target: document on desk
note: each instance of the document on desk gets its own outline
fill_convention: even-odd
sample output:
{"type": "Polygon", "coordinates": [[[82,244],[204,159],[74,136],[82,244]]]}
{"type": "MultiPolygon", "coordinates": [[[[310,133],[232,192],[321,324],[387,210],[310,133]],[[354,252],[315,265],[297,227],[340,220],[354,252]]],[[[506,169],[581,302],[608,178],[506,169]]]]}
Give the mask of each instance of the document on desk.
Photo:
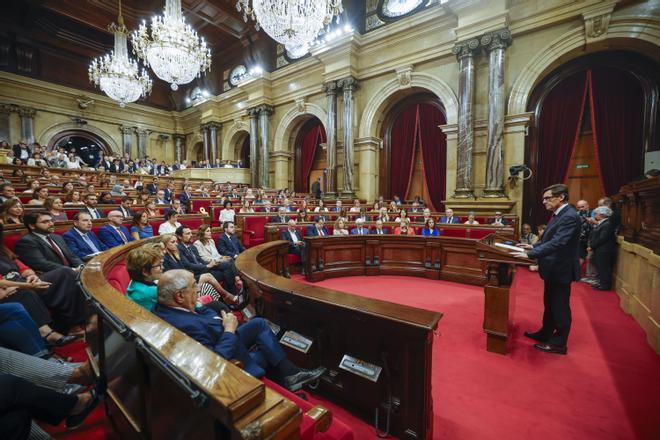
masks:
{"type": "Polygon", "coordinates": [[[525,249],[515,246],[509,245],[502,243],[495,243],[495,246],[503,248],[509,250],[517,252],[523,252],[526,250],[525,249]]]}

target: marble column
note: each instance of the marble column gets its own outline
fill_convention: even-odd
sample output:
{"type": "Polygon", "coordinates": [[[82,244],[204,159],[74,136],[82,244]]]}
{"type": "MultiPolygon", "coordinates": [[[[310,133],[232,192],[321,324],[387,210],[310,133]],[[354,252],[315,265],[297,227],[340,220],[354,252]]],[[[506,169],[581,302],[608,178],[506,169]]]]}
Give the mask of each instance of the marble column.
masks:
{"type": "Polygon", "coordinates": [[[325,92],[327,100],[327,110],[326,133],[327,140],[326,145],[327,159],[324,183],[324,193],[327,198],[336,198],[337,194],[337,175],[336,177],[337,167],[337,83],[333,81],[323,84],[323,91],[325,92]]]}
{"type": "Polygon", "coordinates": [[[250,118],[250,157],[251,179],[251,187],[256,188],[259,186],[259,178],[258,174],[259,170],[259,163],[257,155],[258,143],[259,138],[258,135],[258,122],[259,108],[253,108],[248,110],[248,114],[250,118]]]}
{"type": "Polygon", "coordinates": [[[346,197],[354,197],[355,193],[354,188],[354,180],[353,176],[354,168],[354,144],[353,129],[354,107],[353,93],[358,87],[358,82],[354,77],[349,77],[339,81],[338,85],[342,88],[343,94],[343,101],[344,109],[343,113],[344,155],[343,169],[344,175],[343,188],[342,195],[346,197]]]}
{"type": "Polygon", "coordinates": [[[211,153],[210,156],[211,164],[215,164],[216,159],[220,158],[221,154],[219,150],[218,143],[218,135],[221,130],[222,126],[220,123],[213,122],[209,124],[210,144],[210,149],[211,153]]]}
{"type": "Polygon", "coordinates": [[[20,119],[21,127],[21,140],[25,140],[28,144],[35,143],[34,130],[34,123],[33,119],[36,112],[36,110],[32,108],[24,107],[18,107],[17,111],[19,115],[20,119]]]}
{"type": "Polygon", "coordinates": [[[205,124],[201,126],[201,127],[203,142],[203,146],[204,160],[207,161],[209,160],[210,140],[210,132],[209,134],[210,129],[209,124],[205,124]]]}
{"type": "Polygon", "coordinates": [[[147,148],[148,136],[151,130],[137,128],[136,132],[138,136],[138,160],[142,160],[147,154],[147,148]]]}
{"type": "Polygon", "coordinates": [[[180,164],[182,162],[183,156],[183,145],[185,141],[185,136],[176,134],[173,136],[175,143],[175,161],[180,164]]]}
{"type": "Polygon", "coordinates": [[[260,178],[259,182],[261,187],[265,188],[269,188],[269,146],[268,142],[269,138],[269,120],[270,116],[273,112],[273,107],[266,105],[261,105],[259,108],[259,120],[260,152],[259,156],[260,170],[259,174],[260,178]]]}
{"type": "Polygon", "coordinates": [[[10,135],[10,116],[11,112],[15,110],[14,106],[10,104],[0,104],[0,140],[4,140],[8,142],[11,147],[12,143],[12,139],[10,135]]]}
{"type": "Polygon", "coordinates": [[[453,52],[457,57],[459,64],[459,76],[458,80],[459,94],[458,137],[456,172],[456,188],[453,198],[474,198],[474,188],[472,176],[472,157],[474,146],[473,119],[473,108],[475,81],[474,52],[479,48],[479,40],[475,38],[464,42],[457,43],[453,48],[453,52]]]}
{"type": "Polygon", "coordinates": [[[132,154],[132,149],[133,133],[135,129],[134,127],[120,126],[120,128],[122,135],[122,152],[119,154],[122,155],[128,154],[130,158],[132,154]]]}
{"type": "Polygon", "coordinates": [[[511,35],[507,28],[481,36],[481,44],[489,54],[489,88],[488,111],[488,121],[486,179],[484,191],[484,197],[505,197],[504,189],[503,136],[505,109],[505,93],[504,82],[505,60],[505,49],[511,42],[511,35]]]}

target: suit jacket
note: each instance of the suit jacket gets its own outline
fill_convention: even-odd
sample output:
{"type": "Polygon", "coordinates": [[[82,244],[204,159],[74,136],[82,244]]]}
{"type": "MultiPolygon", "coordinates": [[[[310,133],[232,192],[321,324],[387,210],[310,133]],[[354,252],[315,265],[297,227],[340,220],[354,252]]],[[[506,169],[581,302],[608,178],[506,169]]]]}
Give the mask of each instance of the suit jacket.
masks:
{"type": "MultiPolygon", "coordinates": [[[[281,234],[281,239],[286,240],[289,242],[289,250],[298,248],[297,247],[293,241],[291,232],[290,232],[287,227],[281,234]]],[[[298,241],[302,241],[302,238],[299,232],[297,230],[292,234],[295,234],[298,239],[298,241]]]]}
{"type": "Polygon", "coordinates": [[[164,191],[164,197],[168,204],[171,204],[173,197],[174,196],[173,191],[168,188],[166,188],[162,191],[164,191]]]}
{"type": "Polygon", "coordinates": [[[282,220],[278,214],[277,216],[273,216],[271,219],[271,222],[276,223],[287,223],[290,219],[290,217],[286,215],[285,215],[282,220]]]}
{"type": "MultiPolygon", "coordinates": [[[[16,242],[14,251],[22,262],[36,271],[47,272],[65,266],[59,256],[54,249],[35,233],[32,232],[27,234],[16,242]]],[[[77,267],[84,263],[79,257],[72,253],[66,244],[63,238],[55,234],[50,234],[51,238],[60,249],[62,253],[69,262],[69,267],[77,267]]]]}
{"type": "Polygon", "coordinates": [[[209,271],[207,265],[201,258],[196,247],[192,244],[189,248],[180,242],[177,246],[179,252],[180,262],[186,270],[188,270],[198,275],[209,271]]]}
{"type": "Polygon", "coordinates": [[[567,284],[580,279],[579,252],[580,219],[575,208],[568,204],[555,216],[550,221],[540,240],[535,244],[533,249],[527,252],[528,257],[538,259],[539,265],[539,274],[544,280],[557,283],[567,284]]]}
{"type": "Polygon", "coordinates": [[[183,192],[179,195],[179,199],[182,205],[187,206],[185,207],[189,206],[189,202],[192,195],[185,192],[183,192]]]}
{"type": "Polygon", "coordinates": [[[79,212],[88,213],[93,216],[92,217],[92,219],[97,218],[92,215],[92,211],[93,212],[95,212],[99,219],[105,218],[104,212],[97,208],[91,209],[90,209],[87,207],[85,207],[79,212]]]}
{"type": "MultiPolygon", "coordinates": [[[[14,155],[15,158],[20,158],[21,154],[21,148],[19,144],[16,144],[12,146],[12,148],[14,155]]],[[[31,157],[32,154],[31,150],[28,145],[28,148],[27,146],[26,150],[28,153],[28,158],[31,157]]]]}
{"type": "Polygon", "coordinates": [[[220,255],[233,257],[241,253],[245,250],[243,246],[235,235],[232,235],[230,239],[224,232],[218,239],[217,244],[217,248],[220,255]]]}
{"type": "MultiPolygon", "coordinates": [[[[363,227],[361,229],[361,235],[366,235],[370,234],[370,232],[369,228],[363,227]]],[[[360,232],[358,228],[354,228],[350,230],[350,234],[353,235],[360,235],[360,232]]]]}
{"type": "Polygon", "coordinates": [[[168,251],[163,257],[163,261],[164,271],[167,271],[175,269],[185,269],[182,262],[173,257],[168,251]]]}
{"type": "MultiPolygon", "coordinates": [[[[455,224],[456,224],[460,223],[460,219],[456,216],[452,216],[451,221],[450,223],[455,224]]],[[[442,216],[439,223],[443,223],[446,224],[448,223],[447,219],[448,220],[446,216],[442,216]]]]}
{"type": "MultiPolygon", "coordinates": [[[[119,246],[125,244],[120,235],[114,227],[110,225],[105,225],[100,229],[98,234],[101,241],[109,248],[119,246]]],[[[127,228],[122,225],[119,227],[125,236],[127,240],[127,242],[134,241],[134,239],[130,234],[127,228]]]]}
{"type": "Polygon", "coordinates": [[[146,189],[148,190],[151,195],[155,195],[158,190],[158,186],[152,182],[146,185],[146,189]]]}
{"type": "Polygon", "coordinates": [[[589,239],[589,245],[592,249],[594,253],[599,253],[616,252],[615,224],[611,220],[611,218],[607,218],[595,227],[591,232],[589,239]]]}
{"type": "Polygon", "coordinates": [[[120,211],[125,218],[129,217],[133,217],[135,216],[135,212],[134,210],[130,208],[127,210],[121,206],[116,210],[120,211]]]}
{"type": "MultiPolygon", "coordinates": [[[[78,231],[73,228],[64,233],[62,237],[71,251],[82,259],[91,254],[96,252],[87,244],[78,231]]],[[[108,249],[91,230],[86,234],[99,251],[104,251],[108,249]]]]}
{"type": "Polygon", "coordinates": [[[311,192],[317,197],[315,198],[320,198],[321,194],[321,186],[319,181],[318,180],[314,182],[313,181],[311,188],[311,192]]]}
{"type": "MultiPolygon", "coordinates": [[[[509,224],[508,220],[504,218],[501,218],[500,221],[501,224],[504,226],[509,224]]],[[[494,219],[488,224],[493,225],[500,224],[498,223],[496,223],[494,219]]]]}
{"type": "MultiPolygon", "coordinates": [[[[307,231],[306,235],[309,236],[320,236],[319,232],[316,226],[315,225],[311,225],[307,227],[307,231]]],[[[330,234],[325,226],[323,226],[322,229],[324,236],[328,236],[332,234],[330,234]]]]}
{"type": "Polygon", "coordinates": [[[382,228],[382,233],[380,233],[375,227],[372,233],[378,235],[388,234],[389,232],[384,228],[382,228]]]}

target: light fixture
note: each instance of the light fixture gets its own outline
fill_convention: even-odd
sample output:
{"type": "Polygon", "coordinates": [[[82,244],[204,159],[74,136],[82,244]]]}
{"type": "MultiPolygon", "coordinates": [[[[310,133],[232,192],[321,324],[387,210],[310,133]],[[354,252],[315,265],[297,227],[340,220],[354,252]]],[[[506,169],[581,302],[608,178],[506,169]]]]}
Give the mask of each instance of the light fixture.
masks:
{"type": "Polygon", "coordinates": [[[329,25],[336,16],[339,23],[339,16],[343,11],[341,0],[237,0],[237,11],[243,11],[244,19],[247,23],[248,17],[255,19],[257,31],[261,26],[267,34],[290,50],[309,44],[315,39],[322,28],[329,25]]]}
{"type": "Polygon", "coordinates": [[[114,33],[114,51],[102,57],[93,60],[89,68],[89,79],[112,99],[118,102],[120,107],[125,107],[126,103],[137,101],[140,97],[148,95],[152,87],[152,81],[144,70],[140,70],[137,62],[128,57],[127,42],[127,30],[124,24],[121,12],[121,0],[119,0],[118,23],[109,25],[109,30],[114,33]]]}
{"type": "Polygon", "coordinates": [[[153,17],[151,23],[151,32],[149,32],[147,24],[143,21],[138,30],[131,35],[134,51],[137,56],[150,66],[156,75],[163,80],[171,84],[172,90],[178,90],[178,85],[189,83],[197,76],[209,69],[211,64],[211,55],[204,39],[200,39],[194,29],[185,23],[181,7],[181,0],[166,0],[164,15],[153,17]]]}

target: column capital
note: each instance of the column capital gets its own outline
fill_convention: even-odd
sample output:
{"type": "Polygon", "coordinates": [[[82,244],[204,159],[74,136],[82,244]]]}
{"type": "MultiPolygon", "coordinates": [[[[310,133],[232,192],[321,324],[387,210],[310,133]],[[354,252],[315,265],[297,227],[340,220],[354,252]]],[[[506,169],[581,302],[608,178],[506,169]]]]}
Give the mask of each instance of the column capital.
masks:
{"type": "Polygon", "coordinates": [[[161,141],[165,141],[169,139],[170,137],[171,136],[165,133],[161,133],[158,135],[158,139],[161,141]]]}
{"type": "Polygon", "coordinates": [[[13,104],[6,104],[2,103],[1,105],[0,103],[0,113],[9,113],[17,111],[17,106],[13,104]]]}
{"type": "Polygon", "coordinates": [[[259,114],[269,116],[273,114],[274,113],[274,109],[275,108],[270,105],[266,104],[262,104],[256,108],[259,113],[259,114]]]}
{"type": "Polygon", "coordinates": [[[337,82],[338,86],[344,91],[354,91],[358,89],[359,87],[359,83],[357,79],[351,76],[348,77],[343,79],[342,79],[337,82]]]}
{"type": "Polygon", "coordinates": [[[123,126],[123,125],[119,127],[119,128],[123,135],[128,135],[133,133],[135,129],[135,127],[129,126],[123,126]]]}
{"type": "Polygon", "coordinates": [[[135,131],[138,136],[146,136],[148,135],[153,131],[148,129],[143,128],[135,127],[135,131]]]}
{"type": "Polygon", "coordinates": [[[259,114],[259,107],[254,107],[247,110],[247,114],[251,117],[249,118],[254,118],[256,119],[259,114]]]}
{"type": "Polygon", "coordinates": [[[15,108],[17,112],[21,117],[33,117],[36,113],[36,109],[28,107],[23,107],[19,106],[15,108]]]}
{"type": "Polygon", "coordinates": [[[458,60],[468,57],[472,57],[478,50],[480,46],[480,42],[478,38],[473,38],[463,41],[457,42],[452,49],[452,53],[456,55],[458,60]]]}
{"type": "Polygon", "coordinates": [[[485,48],[488,52],[496,49],[506,49],[510,45],[512,41],[512,37],[510,32],[508,28],[504,28],[499,30],[487,33],[480,37],[480,42],[481,46],[485,48]]]}
{"type": "Polygon", "coordinates": [[[336,81],[330,81],[323,84],[322,85],[322,90],[326,95],[331,96],[336,95],[339,87],[336,81]]]}
{"type": "Polygon", "coordinates": [[[186,137],[186,135],[182,134],[172,134],[173,139],[175,140],[179,140],[184,141],[186,137]]]}
{"type": "Polygon", "coordinates": [[[215,129],[216,130],[222,127],[222,123],[215,121],[210,121],[205,123],[204,123],[200,126],[202,130],[208,129],[213,130],[215,129]]]}

